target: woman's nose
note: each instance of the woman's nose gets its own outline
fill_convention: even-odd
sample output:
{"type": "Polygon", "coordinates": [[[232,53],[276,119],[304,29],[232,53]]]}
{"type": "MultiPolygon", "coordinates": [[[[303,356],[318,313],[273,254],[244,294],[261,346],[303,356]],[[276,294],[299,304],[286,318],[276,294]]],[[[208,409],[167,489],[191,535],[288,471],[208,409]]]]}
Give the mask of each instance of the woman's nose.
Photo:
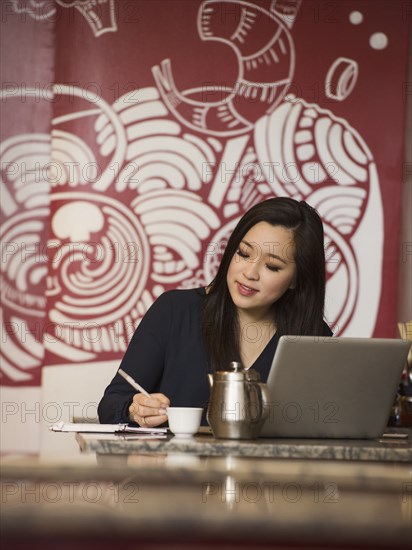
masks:
{"type": "Polygon", "coordinates": [[[243,270],[243,273],[246,278],[250,280],[258,280],[259,278],[258,262],[254,261],[249,260],[245,266],[243,270]]]}

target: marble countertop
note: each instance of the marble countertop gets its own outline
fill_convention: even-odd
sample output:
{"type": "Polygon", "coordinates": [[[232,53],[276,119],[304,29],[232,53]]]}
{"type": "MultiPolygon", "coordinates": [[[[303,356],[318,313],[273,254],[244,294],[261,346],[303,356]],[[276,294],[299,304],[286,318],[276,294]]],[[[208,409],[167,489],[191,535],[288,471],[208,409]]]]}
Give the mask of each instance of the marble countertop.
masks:
{"type": "Polygon", "coordinates": [[[216,439],[209,435],[198,435],[190,439],[179,439],[170,435],[167,439],[156,439],[152,440],[136,439],[129,435],[99,434],[76,433],[77,440],[83,452],[95,452],[99,454],[142,454],[183,452],[195,455],[212,456],[224,456],[228,455],[237,456],[263,458],[270,458],[340,460],[395,462],[407,462],[412,463],[412,430],[404,429],[398,431],[409,435],[404,439],[391,439],[383,438],[375,440],[326,440],[282,439],[230,440],[216,439]]]}
{"type": "Polygon", "coordinates": [[[166,439],[146,440],[130,439],[112,434],[54,433],[57,439],[76,438],[82,452],[37,456],[6,456],[1,459],[1,491],[2,513],[0,519],[2,538],[10,548],[41,547],[45,550],[59,548],[62,541],[67,545],[104,550],[115,547],[134,547],[138,544],[139,549],[170,548],[182,550],[250,547],[255,548],[325,548],[385,550],[409,550],[411,546],[412,492],[412,430],[400,430],[408,434],[408,438],[399,440],[318,440],[260,439],[252,441],[219,440],[203,433],[187,441],[170,436],[166,439]]]}
{"type": "Polygon", "coordinates": [[[107,454],[80,453],[76,456],[24,457],[4,457],[1,464],[2,513],[1,518],[2,539],[11,544],[25,539],[32,543],[47,540],[59,547],[58,541],[98,541],[100,548],[108,548],[107,541],[111,541],[113,547],[139,543],[139,548],[167,547],[169,543],[179,550],[193,548],[215,548],[224,543],[234,548],[247,544],[254,548],[283,547],[296,548],[313,546],[349,548],[405,549],[410,547],[412,507],[412,477],[410,465],[399,463],[333,460],[297,460],[231,456],[204,456],[178,451],[169,453],[107,454]]]}

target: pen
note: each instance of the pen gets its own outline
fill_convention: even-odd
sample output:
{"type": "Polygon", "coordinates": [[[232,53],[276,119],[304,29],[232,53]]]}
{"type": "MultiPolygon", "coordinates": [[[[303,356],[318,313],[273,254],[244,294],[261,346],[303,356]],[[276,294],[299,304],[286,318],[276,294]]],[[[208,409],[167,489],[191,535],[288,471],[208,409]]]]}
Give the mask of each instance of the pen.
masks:
{"type": "Polygon", "coordinates": [[[133,379],[133,378],[120,368],[119,367],[118,372],[133,388],[142,393],[148,397],[151,397],[149,393],[133,379]]]}

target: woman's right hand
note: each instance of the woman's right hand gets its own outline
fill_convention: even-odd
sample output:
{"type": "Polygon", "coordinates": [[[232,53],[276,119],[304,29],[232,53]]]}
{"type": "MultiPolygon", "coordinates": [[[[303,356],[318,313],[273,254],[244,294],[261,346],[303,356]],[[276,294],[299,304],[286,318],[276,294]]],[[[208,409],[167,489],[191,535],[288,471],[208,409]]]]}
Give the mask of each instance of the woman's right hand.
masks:
{"type": "Polygon", "coordinates": [[[151,394],[149,398],[142,393],[138,393],[133,396],[133,401],[129,408],[129,412],[130,420],[137,423],[142,427],[154,427],[164,423],[168,418],[166,412],[166,408],[170,405],[170,401],[164,394],[158,393],[151,394]]]}

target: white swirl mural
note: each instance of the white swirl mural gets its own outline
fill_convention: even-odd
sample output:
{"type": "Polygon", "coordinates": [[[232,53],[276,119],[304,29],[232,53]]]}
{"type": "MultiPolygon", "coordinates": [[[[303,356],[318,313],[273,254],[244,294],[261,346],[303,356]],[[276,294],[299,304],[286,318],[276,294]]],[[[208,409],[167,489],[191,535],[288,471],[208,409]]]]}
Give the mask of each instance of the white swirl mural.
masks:
{"type": "Polygon", "coordinates": [[[30,17],[38,21],[54,21],[57,16],[57,7],[77,9],[87,22],[96,38],[108,32],[117,32],[116,11],[115,0],[16,0],[10,0],[11,4],[11,8],[15,13],[22,14],[26,14],[30,17]]]}
{"type": "Polygon", "coordinates": [[[41,245],[47,234],[47,226],[50,213],[49,202],[49,194],[50,188],[47,176],[47,168],[50,160],[51,144],[50,136],[43,134],[24,134],[7,139],[0,144],[1,165],[2,167],[0,185],[2,198],[1,209],[6,218],[0,229],[2,253],[0,286],[1,290],[0,327],[2,338],[0,361],[2,375],[16,382],[26,383],[32,380],[34,372],[41,366],[44,355],[42,342],[43,326],[46,316],[46,302],[43,283],[47,276],[48,270],[47,251],[41,245]]]}
{"type": "MultiPolygon", "coordinates": [[[[8,312],[1,321],[9,337],[2,349],[2,372],[13,384],[27,383],[42,363],[45,351],[48,363],[82,362],[121,357],[137,324],[158,295],[171,288],[205,286],[214,276],[227,239],[244,210],[270,196],[286,196],[307,201],[319,211],[324,222],[327,265],[327,319],[340,335],[372,334],[380,301],[384,226],[379,179],[372,152],[352,123],[315,103],[286,94],[294,74],[296,53],[292,36],[301,1],[273,1],[269,11],[250,2],[208,0],[199,4],[197,21],[192,21],[202,42],[218,42],[237,59],[236,83],[224,89],[224,97],[214,102],[202,101],[201,93],[222,91],[215,87],[178,90],[172,71],[173,59],[160,59],[146,70],[153,84],[134,88],[111,102],[101,94],[92,99],[80,85],[54,84],[54,97],[62,100],[52,125],[52,137],[33,133],[13,136],[2,143],[2,190],[7,197],[2,206],[7,219],[2,229],[3,251],[1,293],[8,312]],[[222,10],[237,9],[238,18],[221,19],[222,10]],[[32,331],[37,319],[42,322],[38,335],[32,331]],[[41,254],[37,250],[39,242],[47,243],[41,254]]],[[[354,93],[359,68],[342,56],[325,74],[325,85],[339,106],[354,93]]],[[[113,2],[106,1],[100,7],[107,21],[93,19],[94,38],[117,29],[113,2]]],[[[59,9],[74,8],[87,18],[96,7],[91,1],[59,2],[59,9]]],[[[41,24],[38,3],[17,4],[41,24]]]]}
{"type": "Polygon", "coordinates": [[[293,75],[294,67],[294,50],[291,35],[282,22],[271,13],[258,6],[247,2],[208,0],[200,6],[198,17],[198,34],[203,41],[215,41],[222,42],[234,51],[237,59],[238,71],[235,85],[231,88],[214,85],[206,86],[183,91],[178,90],[174,81],[170,59],[163,60],[160,66],[153,67],[153,75],[164,102],[177,119],[194,130],[213,136],[232,136],[251,131],[259,113],[270,112],[280,103],[293,75]],[[214,93],[225,94],[225,98],[215,101],[206,101],[197,97],[213,96],[214,93]],[[238,18],[232,19],[223,17],[232,9],[239,10],[238,18]]]}

